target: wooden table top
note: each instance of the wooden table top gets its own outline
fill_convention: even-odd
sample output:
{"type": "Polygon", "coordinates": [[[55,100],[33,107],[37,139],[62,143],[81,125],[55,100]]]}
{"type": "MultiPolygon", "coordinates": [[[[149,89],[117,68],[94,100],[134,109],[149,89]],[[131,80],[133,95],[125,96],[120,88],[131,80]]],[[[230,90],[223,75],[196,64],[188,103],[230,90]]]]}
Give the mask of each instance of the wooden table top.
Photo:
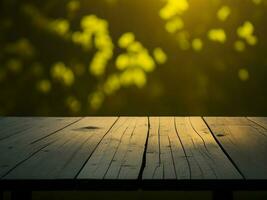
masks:
{"type": "Polygon", "coordinates": [[[261,117],[1,117],[0,122],[0,182],[21,181],[47,180],[52,184],[53,180],[64,182],[71,180],[79,181],[86,181],[90,183],[113,183],[109,180],[145,182],[154,180],[160,183],[167,181],[178,183],[183,180],[185,184],[191,181],[207,180],[213,185],[215,180],[236,180],[240,182],[244,180],[267,180],[267,118],[261,117]]]}

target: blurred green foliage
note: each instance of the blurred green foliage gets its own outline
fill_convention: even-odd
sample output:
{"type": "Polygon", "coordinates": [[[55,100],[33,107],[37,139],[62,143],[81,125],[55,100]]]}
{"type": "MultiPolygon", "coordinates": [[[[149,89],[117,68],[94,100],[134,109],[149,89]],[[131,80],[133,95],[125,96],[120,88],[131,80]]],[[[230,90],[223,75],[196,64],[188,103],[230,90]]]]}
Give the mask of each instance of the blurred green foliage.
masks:
{"type": "Polygon", "coordinates": [[[265,115],[267,111],[267,56],[267,30],[266,26],[267,14],[267,0],[128,0],[57,0],[35,1],[1,0],[0,9],[0,115],[147,115],[265,115]]]}

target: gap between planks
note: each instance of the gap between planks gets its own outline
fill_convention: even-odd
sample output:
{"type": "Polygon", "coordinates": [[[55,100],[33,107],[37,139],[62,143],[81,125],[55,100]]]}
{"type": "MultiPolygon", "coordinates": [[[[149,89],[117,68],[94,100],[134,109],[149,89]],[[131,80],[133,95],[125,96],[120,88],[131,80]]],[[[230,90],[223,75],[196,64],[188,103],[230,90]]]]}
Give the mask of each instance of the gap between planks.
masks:
{"type": "Polygon", "coordinates": [[[148,156],[144,165],[146,166],[142,178],[146,180],[149,179],[217,179],[238,179],[242,178],[241,176],[221,149],[221,148],[214,139],[212,134],[209,130],[207,126],[200,117],[152,117],[152,131],[150,128],[149,137],[149,142],[145,156],[148,156]]]}
{"type": "MultiPolygon", "coordinates": [[[[138,178],[140,181],[142,179],[143,173],[147,163],[147,153],[148,147],[149,137],[151,133],[150,131],[151,129],[151,125],[150,123],[151,117],[147,117],[148,123],[148,128],[145,142],[144,149],[141,166],[139,173],[138,178]]],[[[233,165],[243,178],[245,178],[243,174],[235,163],[234,161],[224,148],[222,144],[220,142],[215,136],[209,125],[206,121],[204,117],[201,117],[202,120],[205,124],[209,130],[209,131],[216,142],[217,144],[233,165]]],[[[117,122],[119,118],[117,118],[117,119],[109,129],[99,142],[82,166],[76,175],[75,177],[76,179],[90,158],[91,156],[95,151],[102,140],[109,132],[112,128],[117,122]]],[[[179,135],[179,131],[177,131],[175,120],[174,121],[176,133],[181,143],[184,152],[186,155],[185,147],[184,147],[180,137],[179,135]]],[[[248,120],[249,120],[255,124],[262,127],[266,129],[266,128],[262,126],[258,123],[248,118],[248,120]]],[[[45,137],[38,139],[41,140],[50,136],[50,134],[45,137]]],[[[160,132],[160,128],[159,126],[158,133],[158,137],[161,137],[159,136],[160,132]]],[[[189,163],[187,154],[186,156],[187,162],[189,163]]],[[[190,180],[191,178],[191,169],[189,169],[190,171],[190,180]]],[[[173,154],[172,156],[172,160],[174,161],[173,154]]],[[[159,150],[160,148],[160,140],[159,142],[159,150]]],[[[171,143],[171,142],[169,138],[169,143],[171,143]]],[[[160,153],[159,155],[159,159],[161,159],[160,157],[160,153]]],[[[66,127],[68,126],[70,126],[71,125],[67,125],[66,127]]],[[[171,148],[171,152],[172,154],[172,150],[171,148]]],[[[30,157],[34,155],[34,154],[30,156],[30,157]]],[[[174,119],[176,118],[174,117],[173,117],[174,119]]],[[[63,128],[62,129],[66,128],[65,127],[63,128]]],[[[38,150],[41,151],[41,149],[38,150]]],[[[190,168],[190,165],[188,164],[189,166],[190,168]]],[[[160,122],[159,125],[160,127],[160,122]]]]}

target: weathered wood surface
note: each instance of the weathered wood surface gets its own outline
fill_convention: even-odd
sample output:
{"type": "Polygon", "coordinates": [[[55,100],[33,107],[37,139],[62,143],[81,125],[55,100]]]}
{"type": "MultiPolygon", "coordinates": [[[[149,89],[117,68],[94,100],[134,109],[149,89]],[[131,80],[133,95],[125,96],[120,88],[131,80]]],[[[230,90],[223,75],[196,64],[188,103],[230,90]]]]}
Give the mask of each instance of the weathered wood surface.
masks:
{"type": "Polygon", "coordinates": [[[34,146],[42,146],[42,148],[36,153],[32,155],[24,162],[17,166],[3,178],[10,179],[45,179],[68,178],[75,178],[80,169],[93,151],[95,147],[100,141],[116,120],[116,117],[111,117],[109,118],[84,118],[69,126],[56,134],[54,134],[49,137],[34,143],[34,146]]]}
{"type": "Polygon", "coordinates": [[[162,117],[150,120],[157,123],[151,123],[153,133],[149,137],[156,137],[154,135],[158,136],[157,141],[149,138],[147,156],[148,161],[144,170],[143,178],[150,179],[238,179],[242,178],[241,176],[226,156],[214,139],[207,126],[200,117],[162,117]]]}
{"type": "Polygon", "coordinates": [[[75,123],[80,118],[17,118],[11,118],[6,121],[3,126],[1,123],[0,135],[4,134],[5,136],[9,135],[9,137],[3,137],[0,141],[0,177],[2,177],[21,163],[24,162],[33,155],[35,154],[48,145],[53,141],[50,139],[53,134],[58,134],[59,131],[62,130],[72,123],[75,123]],[[5,125],[6,123],[10,125],[5,125]],[[44,139],[48,138],[48,140],[44,139]],[[27,128],[24,127],[27,126],[27,128]]]}
{"type": "Polygon", "coordinates": [[[256,123],[266,129],[267,129],[267,118],[265,117],[248,117],[248,119],[256,123]]]}
{"type": "Polygon", "coordinates": [[[200,180],[209,179],[213,180],[232,179],[238,180],[247,179],[267,179],[267,118],[261,117],[75,117],[71,118],[53,117],[3,117],[0,121],[0,176],[2,180],[19,180],[23,179],[36,180],[72,179],[81,180],[118,180],[200,180]]]}
{"type": "Polygon", "coordinates": [[[205,121],[206,121],[217,140],[221,145],[224,150],[229,156],[243,175],[245,179],[267,179],[267,133],[266,129],[257,124],[261,122],[263,126],[265,121],[266,123],[266,118],[255,118],[255,117],[251,119],[243,117],[205,117],[205,121]]]}
{"type": "Polygon", "coordinates": [[[122,117],[114,127],[110,131],[102,141],[94,153],[84,167],[78,177],[79,178],[84,179],[88,178],[95,179],[137,179],[141,168],[143,155],[148,131],[148,119],[145,117],[132,118],[126,117],[122,117]]]}

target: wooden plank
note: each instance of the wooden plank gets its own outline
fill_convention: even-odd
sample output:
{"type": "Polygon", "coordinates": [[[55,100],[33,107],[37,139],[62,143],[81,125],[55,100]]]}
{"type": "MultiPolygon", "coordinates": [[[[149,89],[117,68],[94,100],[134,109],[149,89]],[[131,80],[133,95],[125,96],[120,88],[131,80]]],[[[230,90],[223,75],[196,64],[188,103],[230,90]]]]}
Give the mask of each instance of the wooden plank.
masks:
{"type": "Polygon", "coordinates": [[[151,118],[151,125],[146,156],[146,160],[147,160],[143,175],[143,179],[212,179],[239,179],[242,177],[231,163],[215,141],[208,128],[200,117],[161,117],[156,119],[151,118]],[[155,176],[158,170],[161,169],[159,175],[155,176]]]}
{"type": "Polygon", "coordinates": [[[146,163],[143,174],[142,179],[185,179],[189,177],[189,170],[187,160],[185,155],[181,144],[175,130],[174,121],[174,117],[150,117],[150,131],[146,156],[146,163]]]}
{"type": "MultiPolygon", "coordinates": [[[[76,122],[80,118],[67,118],[63,120],[62,118],[38,118],[38,120],[31,120],[31,126],[30,128],[10,137],[4,139],[0,141],[0,177],[4,175],[14,167],[21,162],[29,157],[35,152],[41,149],[45,146],[49,144],[49,141],[42,143],[33,143],[37,140],[44,138],[69,125],[76,122]]],[[[23,123],[24,118],[20,119],[23,123]]],[[[18,118],[14,121],[20,121],[18,118]]]]}
{"type": "Polygon", "coordinates": [[[267,117],[248,117],[248,119],[261,126],[266,129],[267,129],[267,117]]]}
{"type": "MultiPolygon", "coordinates": [[[[157,120],[158,122],[158,133],[159,137],[158,141],[159,145],[159,166],[154,173],[153,177],[147,176],[146,173],[150,171],[150,166],[154,161],[150,157],[149,152],[147,155],[148,161],[144,170],[144,174],[143,178],[146,179],[161,179],[159,178],[166,179],[188,179],[190,176],[190,171],[188,165],[187,159],[181,143],[175,129],[174,117],[161,117],[157,120]]],[[[151,152],[155,152],[149,141],[148,145],[148,149],[152,147],[151,152]]],[[[153,132],[153,125],[155,128],[155,123],[151,122],[151,129],[153,132]]],[[[151,166],[155,166],[154,164],[151,166]]]]}
{"type": "Polygon", "coordinates": [[[137,179],[141,168],[143,156],[144,152],[148,129],[148,121],[146,117],[121,117],[119,120],[101,142],[98,147],[88,161],[78,176],[79,179],[137,179]]]}
{"type": "Polygon", "coordinates": [[[205,120],[212,131],[216,138],[225,150],[242,173],[246,179],[267,179],[267,158],[266,154],[267,150],[267,142],[266,129],[256,124],[244,117],[204,117],[205,120]]]}
{"type": "Polygon", "coordinates": [[[3,178],[6,179],[74,179],[77,174],[94,150],[95,148],[116,121],[118,117],[87,117],[50,136],[33,144],[39,146],[43,146],[44,144],[48,144],[43,148],[26,160],[17,166],[3,178]]]}
{"type": "Polygon", "coordinates": [[[145,145],[148,134],[148,118],[146,117],[141,117],[143,118],[137,117],[136,122],[135,128],[132,132],[127,142],[127,137],[122,138],[121,143],[114,157],[114,162],[111,162],[111,164],[107,173],[105,177],[105,179],[111,179],[115,178],[113,173],[113,169],[117,170],[117,163],[121,163],[120,166],[117,177],[119,179],[137,179],[139,175],[143,160],[143,157],[145,149],[145,145]],[[119,155],[124,155],[122,156],[119,155]]]}
{"type": "Polygon", "coordinates": [[[24,117],[6,117],[1,120],[0,121],[0,140],[10,137],[19,133],[25,131],[31,127],[31,126],[37,122],[35,121],[39,121],[40,118],[24,117]]]}
{"type": "Polygon", "coordinates": [[[176,128],[179,136],[182,143],[188,159],[190,167],[191,173],[191,179],[240,179],[242,178],[235,167],[230,161],[216,142],[208,128],[204,122],[200,117],[175,117],[176,124],[176,128]]]}
{"type": "Polygon", "coordinates": [[[4,133],[9,132],[9,136],[1,139],[0,142],[0,146],[8,144],[9,145],[15,143],[16,145],[24,143],[30,143],[40,139],[47,136],[55,131],[59,130],[64,127],[79,120],[82,118],[74,117],[66,117],[68,118],[60,117],[36,117],[32,118],[16,118],[14,121],[14,127],[16,128],[11,127],[13,123],[4,127],[4,132],[0,131],[0,134],[4,133]],[[27,126],[26,128],[22,129],[20,125],[24,125],[23,124],[27,126]],[[19,131],[14,134],[10,135],[12,131],[19,131]]]}
{"type": "Polygon", "coordinates": [[[144,170],[142,176],[143,179],[162,179],[163,177],[163,169],[161,161],[160,152],[160,136],[159,132],[160,126],[160,118],[158,117],[149,117],[149,121],[150,125],[148,140],[147,146],[146,157],[146,162],[144,170]]]}

